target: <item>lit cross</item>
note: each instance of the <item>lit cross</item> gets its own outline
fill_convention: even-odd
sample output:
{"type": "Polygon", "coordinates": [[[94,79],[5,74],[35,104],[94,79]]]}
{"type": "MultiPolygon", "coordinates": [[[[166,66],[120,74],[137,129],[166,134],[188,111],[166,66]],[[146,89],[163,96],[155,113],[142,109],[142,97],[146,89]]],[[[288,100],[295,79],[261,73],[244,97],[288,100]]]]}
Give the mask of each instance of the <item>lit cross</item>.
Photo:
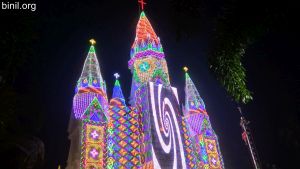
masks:
{"type": "Polygon", "coordinates": [[[90,151],[91,156],[94,158],[96,158],[97,157],[99,153],[98,152],[94,147],[93,150],[90,151]]]}
{"type": "Polygon", "coordinates": [[[217,162],[215,158],[211,158],[213,159],[211,160],[214,165],[216,165],[216,161],[217,162]]]}
{"type": "Polygon", "coordinates": [[[144,5],[147,4],[143,1],[145,0],[138,0],[138,3],[140,3],[141,9],[144,10],[144,5]]]}
{"type": "Polygon", "coordinates": [[[96,44],[96,41],[94,39],[90,39],[89,41],[91,44],[92,45],[96,44]]]}
{"type": "Polygon", "coordinates": [[[214,147],[210,142],[208,146],[210,150],[213,150],[214,147]]]}
{"type": "Polygon", "coordinates": [[[97,138],[99,135],[95,129],[91,134],[91,136],[94,138],[92,139],[97,139],[97,138]]]}
{"type": "Polygon", "coordinates": [[[188,67],[184,66],[186,67],[183,67],[183,69],[186,73],[188,71],[188,67]]]}
{"type": "Polygon", "coordinates": [[[118,73],[115,73],[114,75],[117,80],[120,76],[118,73]]]}

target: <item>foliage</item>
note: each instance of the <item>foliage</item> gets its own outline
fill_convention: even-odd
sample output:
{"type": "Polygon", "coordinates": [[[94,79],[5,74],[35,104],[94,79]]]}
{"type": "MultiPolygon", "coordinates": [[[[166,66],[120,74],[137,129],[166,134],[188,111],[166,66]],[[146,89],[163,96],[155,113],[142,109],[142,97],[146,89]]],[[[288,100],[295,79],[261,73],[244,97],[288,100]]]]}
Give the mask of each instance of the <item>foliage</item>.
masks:
{"type": "Polygon", "coordinates": [[[218,19],[214,44],[210,53],[209,56],[210,69],[212,70],[216,77],[219,81],[225,88],[229,94],[229,95],[233,97],[236,102],[241,103],[239,102],[245,103],[249,102],[252,98],[251,94],[246,85],[246,72],[244,67],[242,63],[242,59],[248,47],[258,35],[261,29],[255,28],[258,26],[248,25],[245,27],[237,24],[235,20],[231,20],[232,14],[225,14],[222,18],[218,19]]]}
{"type": "Polygon", "coordinates": [[[281,9],[279,8],[279,4],[259,1],[240,1],[234,0],[222,2],[218,8],[215,7],[213,14],[209,17],[205,12],[206,12],[205,8],[213,8],[203,1],[191,0],[172,0],[173,7],[175,8],[175,13],[174,18],[179,18],[177,26],[182,32],[194,33],[196,27],[200,31],[199,22],[194,22],[197,20],[203,24],[203,17],[207,18],[204,20],[210,20],[214,21],[213,26],[213,42],[210,48],[209,59],[210,69],[218,80],[224,87],[232,98],[238,103],[248,103],[252,98],[251,93],[247,87],[246,78],[246,70],[243,65],[242,60],[250,45],[260,38],[267,31],[271,28],[274,28],[278,22],[282,21],[285,14],[285,8],[281,9]]]}

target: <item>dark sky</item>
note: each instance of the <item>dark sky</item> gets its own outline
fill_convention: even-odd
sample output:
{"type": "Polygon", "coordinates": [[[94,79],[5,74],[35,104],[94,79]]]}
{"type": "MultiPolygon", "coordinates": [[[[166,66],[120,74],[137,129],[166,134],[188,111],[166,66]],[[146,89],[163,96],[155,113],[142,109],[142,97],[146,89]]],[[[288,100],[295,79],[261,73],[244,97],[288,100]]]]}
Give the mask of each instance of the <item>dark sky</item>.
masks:
{"type": "MultiPolygon", "coordinates": [[[[131,45],[135,36],[135,28],[139,15],[139,9],[136,0],[126,1],[76,1],[67,0],[63,2],[57,1],[43,1],[38,8],[38,14],[41,19],[41,44],[39,50],[41,54],[39,75],[40,83],[43,89],[39,94],[44,96],[43,107],[45,112],[43,126],[40,136],[44,142],[46,151],[45,158],[45,168],[50,169],[56,168],[60,163],[64,168],[68,156],[69,144],[67,128],[70,115],[76,82],[80,75],[89,46],[88,40],[93,37],[97,41],[96,50],[100,64],[102,74],[107,83],[108,95],[111,96],[114,79],[113,74],[118,71],[121,76],[120,81],[125,97],[129,97],[130,87],[132,77],[127,65],[131,45]]],[[[274,164],[280,168],[292,168],[292,160],[297,158],[291,154],[297,152],[289,145],[298,143],[291,143],[293,135],[289,129],[297,127],[299,133],[299,88],[299,73],[299,65],[295,56],[300,56],[297,52],[292,32],[286,28],[266,33],[259,41],[250,46],[243,61],[247,71],[247,79],[248,85],[253,94],[254,100],[248,104],[242,107],[245,115],[251,122],[250,124],[261,161],[265,164],[274,164]]],[[[252,169],[248,151],[241,138],[241,130],[239,124],[239,114],[236,109],[237,105],[228,95],[209,70],[207,57],[211,42],[213,18],[221,7],[222,3],[216,0],[205,2],[205,14],[199,22],[195,19],[195,24],[200,25],[200,29],[187,38],[176,39],[176,28],[171,20],[172,16],[170,1],[160,1],[148,0],[145,12],[161,41],[164,49],[169,70],[171,84],[179,90],[180,96],[183,100],[184,80],[183,66],[188,66],[190,70],[190,75],[197,87],[206,105],[212,125],[219,137],[219,141],[225,165],[229,169],[252,169]]]]}

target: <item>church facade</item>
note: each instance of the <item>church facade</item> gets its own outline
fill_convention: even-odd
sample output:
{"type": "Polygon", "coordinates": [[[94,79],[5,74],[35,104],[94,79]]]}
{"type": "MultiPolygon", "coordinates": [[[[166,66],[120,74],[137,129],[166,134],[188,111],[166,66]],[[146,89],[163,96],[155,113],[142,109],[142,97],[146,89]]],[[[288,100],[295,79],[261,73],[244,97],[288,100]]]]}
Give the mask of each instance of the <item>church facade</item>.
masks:
{"type": "Polygon", "coordinates": [[[132,74],[131,98],[127,102],[123,94],[117,73],[113,90],[112,99],[107,97],[107,89],[105,81],[102,76],[94,45],[95,41],[91,39],[91,45],[80,77],[77,82],[68,131],[71,144],[67,164],[67,169],[117,169],[121,168],[168,169],[223,169],[224,167],[217,136],[212,128],[205,105],[188,73],[185,67],[185,103],[181,104],[178,97],[177,88],[171,86],[167,64],[161,43],[144,12],[141,13],[136,29],[136,36],[130,51],[130,58],[128,66],[132,74]]]}

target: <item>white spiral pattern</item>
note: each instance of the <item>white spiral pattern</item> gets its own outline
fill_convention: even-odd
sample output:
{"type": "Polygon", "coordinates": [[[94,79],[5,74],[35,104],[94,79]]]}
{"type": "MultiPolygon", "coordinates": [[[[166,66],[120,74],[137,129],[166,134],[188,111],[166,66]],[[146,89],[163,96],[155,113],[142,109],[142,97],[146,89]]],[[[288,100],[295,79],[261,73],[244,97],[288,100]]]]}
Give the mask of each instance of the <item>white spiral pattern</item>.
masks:
{"type": "MultiPolygon", "coordinates": [[[[176,100],[172,102],[176,105],[173,106],[171,101],[167,96],[161,97],[162,89],[162,85],[158,85],[157,98],[155,96],[154,84],[150,81],[150,93],[151,105],[152,115],[150,115],[153,120],[155,128],[155,135],[157,138],[152,139],[158,139],[160,144],[160,148],[164,151],[159,150],[156,145],[152,147],[152,150],[154,165],[155,168],[162,168],[161,165],[162,165],[159,161],[162,159],[157,159],[158,156],[164,157],[169,155],[173,155],[172,159],[173,161],[172,168],[174,169],[181,168],[186,169],[186,163],[184,153],[183,145],[180,133],[180,129],[178,123],[177,115],[175,110],[179,110],[179,106],[176,100]],[[178,151],[181,153],[177,155],[178,151]],[[157,106],[158,108],[158,113],[157,110],[157,106]]],[[[162,161],[169,164],[171,161],[162,161]]]]}

